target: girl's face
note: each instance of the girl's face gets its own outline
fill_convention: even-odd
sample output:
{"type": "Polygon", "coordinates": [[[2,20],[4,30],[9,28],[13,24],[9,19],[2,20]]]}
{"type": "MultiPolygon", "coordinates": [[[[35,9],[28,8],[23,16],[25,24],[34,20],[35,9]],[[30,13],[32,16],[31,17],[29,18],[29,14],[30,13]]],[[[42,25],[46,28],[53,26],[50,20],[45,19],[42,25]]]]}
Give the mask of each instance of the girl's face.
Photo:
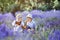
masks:
{"type": "Polygon", "coordinates": [[[19,23],[21,20],[22,22],[22,17],[20,18],[18,18],[19,23]]]}

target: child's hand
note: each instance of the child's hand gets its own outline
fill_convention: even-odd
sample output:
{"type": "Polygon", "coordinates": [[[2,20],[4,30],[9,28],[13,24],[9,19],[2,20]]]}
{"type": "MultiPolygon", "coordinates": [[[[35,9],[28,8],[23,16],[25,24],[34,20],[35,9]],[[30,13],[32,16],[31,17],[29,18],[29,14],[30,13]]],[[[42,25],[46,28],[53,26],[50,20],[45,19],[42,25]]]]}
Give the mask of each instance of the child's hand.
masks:
{"type": "Polygon", "coordinates": [[[31,29],[31,31],[34,31],[34,29],[31,29]]]}
{"type": "Polygon", "coordinates": [[[32,30],[30,29],[26,30],[29,32],[32,30]]]}
{"type": "Polygon", "coordinates": [[[22,26],[23,29],[26,29],[26,26],[22,26]]]}

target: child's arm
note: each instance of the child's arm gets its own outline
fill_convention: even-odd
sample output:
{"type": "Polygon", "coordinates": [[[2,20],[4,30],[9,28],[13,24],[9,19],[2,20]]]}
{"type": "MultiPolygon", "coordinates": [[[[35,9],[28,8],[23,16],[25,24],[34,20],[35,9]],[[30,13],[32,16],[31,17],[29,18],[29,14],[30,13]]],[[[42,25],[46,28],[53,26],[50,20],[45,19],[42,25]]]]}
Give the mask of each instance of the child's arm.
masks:
{"type": "Polygon", "coordinates": [[[12,23],[12,26],[15,26],[15,19],[12,23]]]}

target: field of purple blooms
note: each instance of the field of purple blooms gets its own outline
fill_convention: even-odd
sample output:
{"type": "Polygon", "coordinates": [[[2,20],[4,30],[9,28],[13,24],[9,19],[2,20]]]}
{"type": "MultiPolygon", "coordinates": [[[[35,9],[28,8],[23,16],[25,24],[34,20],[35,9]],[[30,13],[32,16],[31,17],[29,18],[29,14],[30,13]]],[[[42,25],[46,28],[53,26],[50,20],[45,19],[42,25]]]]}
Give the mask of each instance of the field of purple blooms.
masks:
{"type": "MultiPolygon", "coordinates": [[[[17,13],[21,13],[22,14],[23,20],[27,19],[25,18],[27,14],[29,14],[29,13],[33,15],[33,20],[36,22],[36,29],[35,29],[36,31],[35,31],[35,34],[33,34],[31,37],[30,34],[25,33],[24,36],[23,33],[20,33],[21,35],[20,36],[21,36],[21,38],[19,37],[18,38],[20,38],[20,39],[17,40],[29,40],[30,38],[31,40],[60,40],[60,10],[50,10],[50,11],[32,10],[32,11],[23,11],[23,12],[20,12],[20,11],[16,12],[15,16],[17,13]],[[26,34],[27,34],[27,35],[26,34]]],[[[12,13],[9,12],[9,13],[5,13],[5,14],[0,13],[0,40],[15,40],[15,37],[13,33],[13,26],[12,25],[13,20],[15,20],[15,17],[12,15],[12,13]]],[[[17,36],[20,34],[17,34],[17,36]]],[[[17,38],[17,37],[16,37],[17,38]]]]}

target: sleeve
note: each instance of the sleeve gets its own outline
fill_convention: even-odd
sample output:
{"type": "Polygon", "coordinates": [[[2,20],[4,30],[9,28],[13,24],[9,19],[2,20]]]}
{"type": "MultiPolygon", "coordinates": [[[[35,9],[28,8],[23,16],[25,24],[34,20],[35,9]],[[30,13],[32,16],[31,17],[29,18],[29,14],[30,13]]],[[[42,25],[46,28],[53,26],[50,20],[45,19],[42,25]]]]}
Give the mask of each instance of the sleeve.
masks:
{"type": "Polygon", "coordinates": [[[15,26],[15,19],[12,23],[12,26],[15,26]]]}
{"type": "Polygon", "coordinates": [[[33,25],[33,29],[37,28],[36,27],[36,23],[34,21],[33,25]]]}
{"type": "Polygon", "coordinates": [[[21,25],[25,26],[24,25],[24,23],[23,21],[21,25]]]}

